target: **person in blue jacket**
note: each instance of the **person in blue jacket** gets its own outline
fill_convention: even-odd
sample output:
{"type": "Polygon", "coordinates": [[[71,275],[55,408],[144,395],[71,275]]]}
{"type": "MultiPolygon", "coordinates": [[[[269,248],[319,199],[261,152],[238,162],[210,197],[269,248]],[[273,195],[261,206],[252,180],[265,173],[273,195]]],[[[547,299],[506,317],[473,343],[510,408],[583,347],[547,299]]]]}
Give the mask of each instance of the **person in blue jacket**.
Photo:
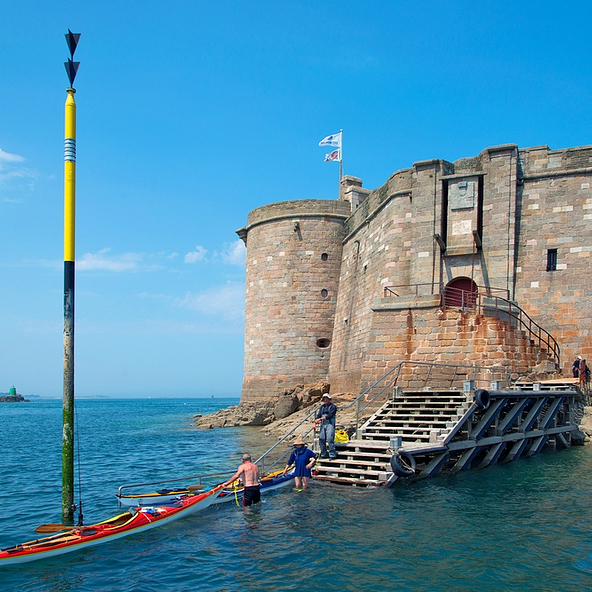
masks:
{"type": "Polygon", "coordinates": [[[295,465],[294,471],[296,488],[306,489],[309,479],[311,476],[311,469],[317,457],[315,453],[306,447],[306,444],[302,438],[298,437],[294,443],[294,448],[283,472],[284,476],[289,467],[293,464],[295,465]]]}

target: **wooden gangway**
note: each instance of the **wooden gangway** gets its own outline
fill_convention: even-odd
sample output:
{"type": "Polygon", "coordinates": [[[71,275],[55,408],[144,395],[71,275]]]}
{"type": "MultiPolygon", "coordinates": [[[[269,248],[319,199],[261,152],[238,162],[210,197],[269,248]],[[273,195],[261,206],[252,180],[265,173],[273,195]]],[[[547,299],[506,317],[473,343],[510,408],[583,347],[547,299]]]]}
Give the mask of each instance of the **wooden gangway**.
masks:
{"type": "Polygon", "coordinates": [[[572,444],[572,436],[578,431],[578,419],[584,404],[582,394],[571,379],[534,382],[522,381],[507,389],[461,389],[411,391],[406,392],[399,388],[394,390],[392,395],[361,427],[358,438],[338,447],[338,460],[319,462],[315,479],[356,486],[392,486],[397,479],[412,474],[414,478],[429,478],[441,471],[456,472],[508,462],[537,454],[544,449],[566,448],[572,444]]]}

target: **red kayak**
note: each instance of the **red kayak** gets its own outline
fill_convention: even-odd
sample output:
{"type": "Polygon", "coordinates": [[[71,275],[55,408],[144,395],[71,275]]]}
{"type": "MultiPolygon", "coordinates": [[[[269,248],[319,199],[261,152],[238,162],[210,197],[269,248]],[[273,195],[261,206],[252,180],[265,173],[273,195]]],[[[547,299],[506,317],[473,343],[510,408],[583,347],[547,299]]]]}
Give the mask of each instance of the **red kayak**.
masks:
{"type": "Polygon", "coordinates": [[[188,496],[165,505],[133,509],[100,523],[88,526],[68,528],[54,535],[31,541],[0,550],[0,567],[48,558],[72,552],[147,530],[193,513],[208,507],[222,490],[222,485],[209,491],[188,496]]]}

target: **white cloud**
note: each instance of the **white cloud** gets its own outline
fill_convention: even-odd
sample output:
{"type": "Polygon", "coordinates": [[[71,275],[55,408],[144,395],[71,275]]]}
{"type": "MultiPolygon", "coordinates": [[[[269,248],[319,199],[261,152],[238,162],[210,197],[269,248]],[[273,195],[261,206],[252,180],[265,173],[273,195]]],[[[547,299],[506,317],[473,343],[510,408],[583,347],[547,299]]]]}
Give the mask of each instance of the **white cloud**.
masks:
{"type": "Polygon", "coordinates": [[[198,261],[204,260],[207,251],[203,246],[197,245],[194,251],[192,251],[186,254],[184,259],[185,263],[194,263],[198,261]]]}
{"type": "Polygon", "coordinates": [[[144,255],[139,253],[126,253],[116,256],[108,256],[109,248],[105,248],[95,253],[85,253],[81,259],[77,260],[76,265],[77,270],[92,271],[98,270],[118,272],[138,270],[140,263],[144,260],[144,255]]]}
{"type": "Polygon", "coordinates": [[[220,316],[227,320],[233,320],[242,317],[244,310],[245,287],[243,283],[230,282],[223,286],[212,288],[196,294],[188,292],[183,299],[178,299],[175,305],[209,315],[220,316]]]}
{"type": "Polygon", "coordinates": [[[231,243],[225,243],[224,248],[220,255],[224,263],[232,265],[245,266],[246,262],[246,247],[244,243],[241,239],[238,239],[231,243]]]}
{"type": "Polygon", "coordinates": [[[36,170],[16,164],[25,160],[22,156],[6,152],[0,149],[0,201],[17,203],[23,200],[24,194],[28,194],[33,192],[35,188],[35,183],[39,176],[39,174],[36,170]]]}
{"type": "Polygon", "coordinates": [[[5,152],[1,149],[0,150],[0,170],[2,170],[2,162],[6,162],[10,163],[17,162],[21,162],[25,160],[22,156],[5,152]]]}

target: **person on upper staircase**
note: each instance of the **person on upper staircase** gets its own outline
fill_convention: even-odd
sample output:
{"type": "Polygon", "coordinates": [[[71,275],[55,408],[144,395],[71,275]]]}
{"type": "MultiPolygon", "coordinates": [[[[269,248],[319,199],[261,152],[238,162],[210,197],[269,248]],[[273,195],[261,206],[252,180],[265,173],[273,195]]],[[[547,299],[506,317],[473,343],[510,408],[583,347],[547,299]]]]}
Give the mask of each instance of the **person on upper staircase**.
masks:
{"type": "Polygon", "coordinates": [[[333,460],[337,457],[335,447],[335,427],[337,408],[331,401],[331,396],[325,393],[322,398],[322,404],[317,413],[313,426],[315,429],[320,423],[319,437],[319,441],[321,452],[320,458],[327,459],[333,460]]]}
{"type": "Polygon", "coordinates": [[[574,361],[572,365],[572,373],[574,378],[578,378],[579,374],[579,368],[581,359],[582,360],[581,356],[578,356],[574,361]]]}
{"type": "Polygon", "coordinates": [[[588,394],[588,385],[590,378],[590,370],[587,364],[585,359],[581,359],[579,366],[579,381],[580,389],[586,394],[588,394]]]}

